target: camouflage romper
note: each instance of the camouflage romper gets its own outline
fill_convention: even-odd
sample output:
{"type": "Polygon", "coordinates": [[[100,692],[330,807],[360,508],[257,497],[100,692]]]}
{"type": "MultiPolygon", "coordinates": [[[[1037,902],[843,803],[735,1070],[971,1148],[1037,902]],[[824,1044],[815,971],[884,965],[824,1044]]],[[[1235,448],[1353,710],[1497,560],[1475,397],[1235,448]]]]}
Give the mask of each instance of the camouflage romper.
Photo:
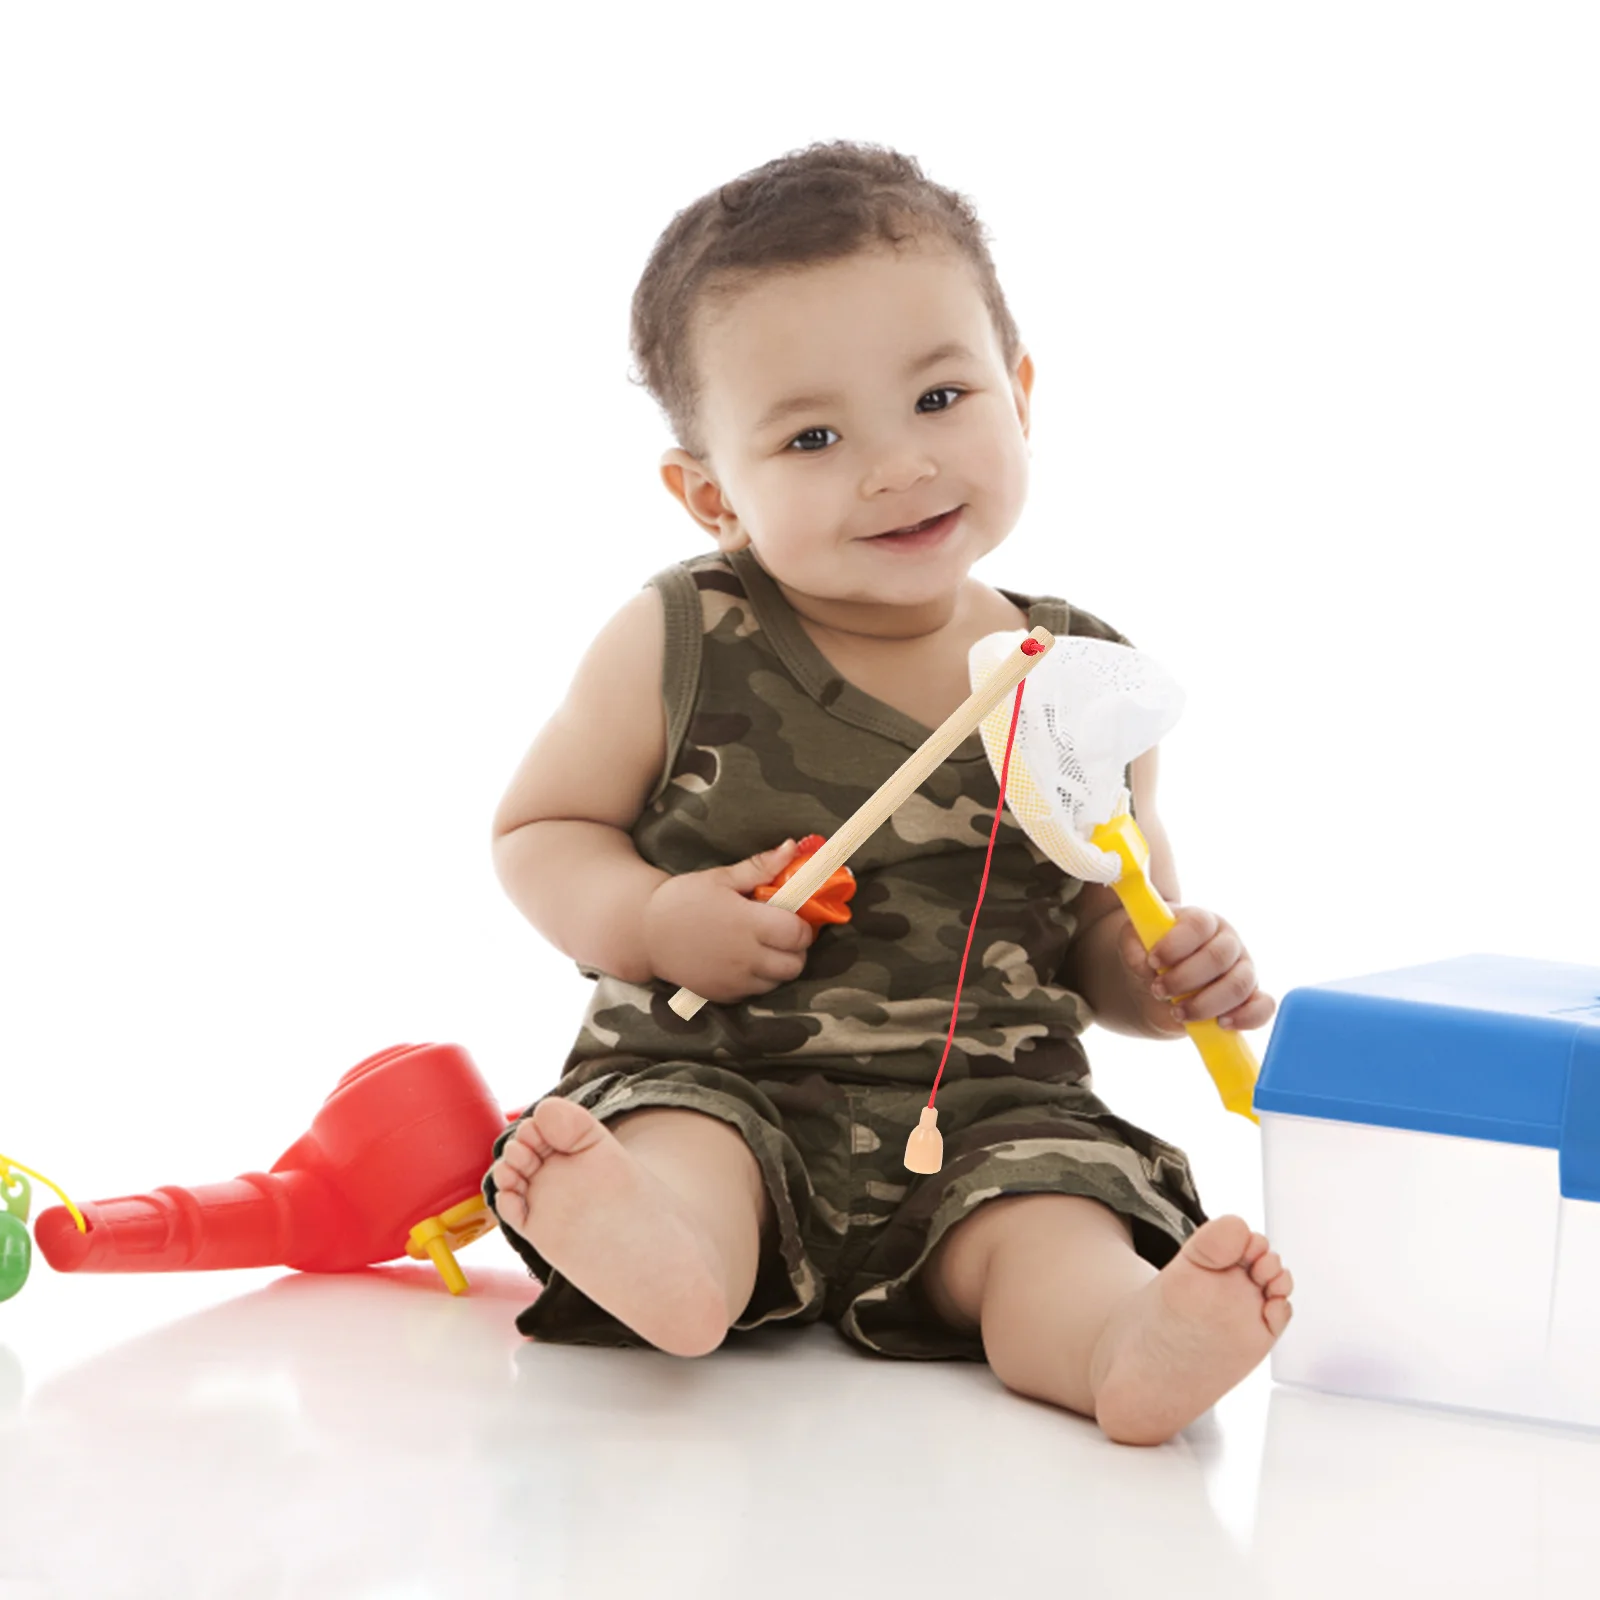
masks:
{"type": "MultiPolygon", "coordinates": [[[[631,984],[584,966],[597,987],[554,1094],[576,1100],[603,1121],[646,1107],[686,1107],[724,1119],[740,1132],[758,1161],[775,1213],[750,1302],[733,1329],[825,1319],[863,1348],[896,1357],[985,1359],[980,1338],[950,1329],[921,1297],[915,1275],[943,1234],[985,1199],[1038,1192],[1094,1196],[1130,1220],[1137,1252],[1160,1267],[1205,1218],[1183,1152],[1117,1117],[1093,1094],[1081,1034],[1093,1018],[1083,998],[1055,981],[1077,923],[1072,905],[1083,884],[1053,865],[1005,811],[962,992],[962,1015],[936,1096],[944,1156],[940,1173],[918,1177],[903,1167],[904,1148],[939,1067],[999,788],[976,730],[849,859],[857,884],[848,924],[821,926],[799,979],[732,1005],[708,1004],[688,1022],[668,1009],[672,983],[631,984]]],[[[691,557],[654,576],[666,613],[664,684],[669,746],[663,776],[631,834],[641,858],[674,875],[721,866],[811,832],[830,837],[932,731],[842,679],[814,644],[772,580],[748,550],[691,557]]],[[[521,1235],[502,1230],[544,1288],[516,1322],[525,1335],[552,1342],[643,1346],[645,1342],[556,1273],[521,1235]]],[[[1106,624],[1060,600],[1004,592],[1036,626],[1127,642],[1106,624]]]]}

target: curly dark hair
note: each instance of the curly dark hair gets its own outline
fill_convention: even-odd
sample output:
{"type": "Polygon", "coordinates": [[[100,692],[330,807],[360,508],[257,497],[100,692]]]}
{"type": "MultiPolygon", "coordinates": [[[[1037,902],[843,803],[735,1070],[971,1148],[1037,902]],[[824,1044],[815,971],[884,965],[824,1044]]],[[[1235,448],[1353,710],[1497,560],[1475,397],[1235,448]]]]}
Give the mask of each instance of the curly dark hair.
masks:
{"type": "Polygon", "coordinates": [[[676,214],[656,242],[632,298],[630,348],[642,376],[628,379],[645,387],[658,404],[678,445],[699,461],[707,456],[698,413],[703,389],[690,349],[695,313],[702,303],[729,299],[766,274],[843,260],[873,247],[935,242],[949,245],[970,260],[989,311],[1009,374],[1021,359],[1021,339],[1001,289],[981,222],[967,198],[926,178],[916,159],[879,145],[840,140],[814,144],[776,158],[709,192],[676,214]]]}

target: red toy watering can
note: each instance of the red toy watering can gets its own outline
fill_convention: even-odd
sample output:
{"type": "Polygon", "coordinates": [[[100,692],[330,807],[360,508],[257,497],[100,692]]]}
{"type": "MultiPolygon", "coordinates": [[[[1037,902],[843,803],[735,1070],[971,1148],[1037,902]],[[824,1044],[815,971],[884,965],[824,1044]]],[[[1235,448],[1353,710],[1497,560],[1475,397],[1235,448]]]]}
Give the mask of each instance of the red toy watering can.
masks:
{"type": "Polygon", "coordinates": [[[43,1211],[34,1227],[38,1249],[56,1271],[127,1272],[203,1270],[281,1265],[309,1272],[345,1272],[406,1256],[433,1260],[453,1294],[468,1288],[452,1253],[496,1224],[480,1193],[495,1138],[522,1113],[501,1111],[467,1052],[457,1045],[397,1046],[366,1059],[346,1073],[302,1135],[269,1170],[198,1188],[163,1186],[147,1194],[90,1202],[81,1206],[86,1232],[63,1206],[43,1211]]]}

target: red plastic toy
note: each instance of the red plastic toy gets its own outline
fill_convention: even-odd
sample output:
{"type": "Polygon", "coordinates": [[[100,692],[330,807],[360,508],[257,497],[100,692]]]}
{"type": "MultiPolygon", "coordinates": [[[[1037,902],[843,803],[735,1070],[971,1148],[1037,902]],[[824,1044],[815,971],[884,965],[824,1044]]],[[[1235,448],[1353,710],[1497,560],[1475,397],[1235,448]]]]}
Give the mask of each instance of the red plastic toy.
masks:
{"type": "Polygon", "coordinates": [[[81,1208],[88,1230],[81,1233],[65,1206],[45,1210],[34,1225],[37,1247],[56,1271],[127,1272],[207,1270],[282,1265],[309,1272],[343,1272],[409,1256],[433,1260],[454,1294],[467,1289],[452,1252],[495,1225],[480,1193],[493,1141],[521,1111],[502,1112],[467,1052],[457,1045],[397,1046],[366,1059],[345,1074],[306,1132],[270,1168],[196,1189],[165,1185],[150,1193],[86,1203],[81,1208]]]}

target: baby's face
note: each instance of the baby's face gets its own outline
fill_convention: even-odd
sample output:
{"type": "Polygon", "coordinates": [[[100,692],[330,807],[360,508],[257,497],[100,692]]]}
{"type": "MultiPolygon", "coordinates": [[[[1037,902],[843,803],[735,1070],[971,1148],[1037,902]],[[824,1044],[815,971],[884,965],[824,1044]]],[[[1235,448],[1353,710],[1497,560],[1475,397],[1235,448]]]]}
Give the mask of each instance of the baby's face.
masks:
{"type": "Polygon", "coordinates": [[[701,463],[676,448],[662,458],[663,479],[726,550],[749,544],[774,578],[800,596],[874,606],[923,608],[949,602],[974,562],[999,544],[1015,524],[1026,498],[1028,411],[1033,369],[1027,357],[1009,374],[974,275],[962,258],[941,250],[907,248],[899,257],[886,247],[845,261],[773,277],[697,320],[695,349],[705,388],[702,417],[709,457],[701,463]],[[933,543],[897,544],[877,536],[959,507],[953,526],[933,543]]]}

